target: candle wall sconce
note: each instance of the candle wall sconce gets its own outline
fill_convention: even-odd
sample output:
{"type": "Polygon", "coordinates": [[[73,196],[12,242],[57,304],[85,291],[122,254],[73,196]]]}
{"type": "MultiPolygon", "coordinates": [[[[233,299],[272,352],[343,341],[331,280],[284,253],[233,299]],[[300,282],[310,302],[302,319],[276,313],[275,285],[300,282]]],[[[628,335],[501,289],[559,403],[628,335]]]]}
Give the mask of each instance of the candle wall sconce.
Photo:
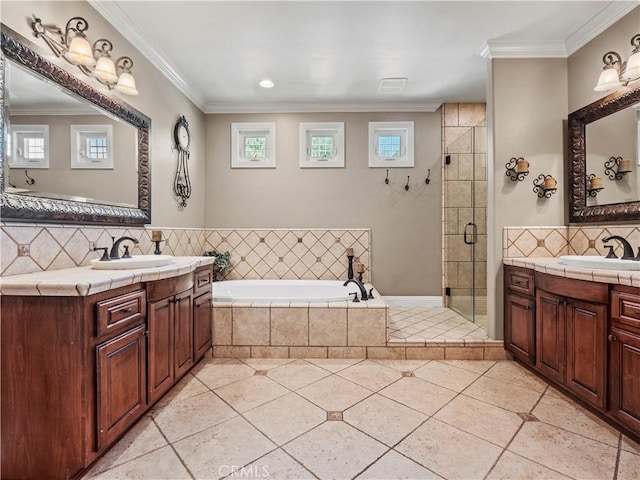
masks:
{"type": "Polygon", "coordinates": [[[610,180],[622,180],[627,173],[631,172],[632,168],[632,164],[631,160],[623,160],[622,157],[611,157],[604,163],[605,169],[605,173],[610,180]]]}
{"type": "Polygon", "coordinates": [[[505,166],[506,170],[506,175],[513,181],[522,181],[529,173],[529,162],[522,157],[518,158],[513,157],[509,161],[505,166]]]}
{"type": "Polygon", "coordinates": [[[549,175],[540,174],[533,182],[534,186],[533,191],[537,194],[538,198],[549,198],[556,193],[557,189],[557,180],[553,176],[549,175]]]}
{"type": "Polygon", "coordinates": [[[603,190],[604,188],[602,183],[602,179],[594,174],[587,175],[587,195],[590,197],[596,197],[599,191],[603,190]]]}

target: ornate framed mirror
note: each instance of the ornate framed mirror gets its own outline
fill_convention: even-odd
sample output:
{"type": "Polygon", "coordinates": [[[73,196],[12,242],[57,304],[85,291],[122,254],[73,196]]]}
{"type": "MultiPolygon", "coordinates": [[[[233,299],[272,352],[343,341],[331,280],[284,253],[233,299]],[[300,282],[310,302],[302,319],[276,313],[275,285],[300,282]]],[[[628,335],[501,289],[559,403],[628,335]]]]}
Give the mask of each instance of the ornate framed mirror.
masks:
{"type": "Polygon", "coordinates": [[[123,102],[97,90],[48,60],[38,52],[38,48],[8,27],[2,24],[0,67],[0,119],[2,126],[0,133],[0,215],[3,221],[74,223],[83,224],[138,225],[151,223],[149,139],[151,122],[149,118],[123,102]],[[127,144],[128,151],[113,147],[114,161],[121,165],[121,170],[69,167],[73,140],[69,138],[70,123],[78,123],[80,118],[83,123],[114,124],[114,145],[127,144]],[[27,170],[22,162],[21,170],[10,163],[12,152],[17,152],[15,136],[11,147],[11,124],[34,123],[34,117],[38,123],[49,123],[49,131],[64,125],[65,133],[51,140],[52,155],[60,156],[65,169],[27,170]],[[23,81],[15,82],[20,87],[33,82],[39,92],[52,87],[68,97],[68,104],[73,103],[75,109],[73,115],[41,104],[37,115],[48,115],[46,121],[30,112],[30,116],[23,116],[22,121],[14,119],[10,108],[19,104],[23,91],[16,95],[10,91],[10,78],[17,77],[23,81]],[[67,153],[53,153],[54,144],[66,144],[67,153]],[[116,143],[115,132],[122,128],[126,133],[126,139],[116,143]],[[28,179],[27,185],[17,185],[16,178],[24,180],[25,174],[28,179]],[[128,190],[125,198],[121,199],[116,195],[128,190]],[[68,190],[54,190],[64,184],[68,190]],[[40,185],[48,185],[43,191],[37,190],[40,185]],[[99,192],[95,197],[86,193],[99,192]],[[34,177],[39,181],[34,186],[34,177]]]}
{"type": "MultiPolygon", "coordinates": [[[[568,161],[567,166],[569,202],[569,223],[640,221],[640,155],[638,151],[640,143],[636,135],[640,135],[638,115],[633,108],[640,103],[640,87],[626,88],[571,113],[568,118],[568,161]],[[628,133],[624,137],[626,152],[631,152],[631,162],[635,171],[628,178],[624,179],[628,182],[626,190],[621,196],[605,204],[594,204],[590,199],[587,183],[588,175],[593,174],[591,170],[596,168],[595,163],[588,163],[588,157],[593,153],[596,141],[595,122],[602,123],[616,114],[631,113],[631,120],[622,126],[628,133]],[[587,136],[588,130],[592,141],[590,146],[587,136]]],[[[618,126],[608,126],[609,130],[608,136],[611,141],[605,156],[617,157],[616,151],[622,148],[620,139],[616,140],[615,135],[622,129],[618,126]]],[[[598,161],[597,168],[603,169],[603,176],[605,167],[598,161]]],[[[617,187],[616,183],[610,183],[609,187],[617,187]]]]}

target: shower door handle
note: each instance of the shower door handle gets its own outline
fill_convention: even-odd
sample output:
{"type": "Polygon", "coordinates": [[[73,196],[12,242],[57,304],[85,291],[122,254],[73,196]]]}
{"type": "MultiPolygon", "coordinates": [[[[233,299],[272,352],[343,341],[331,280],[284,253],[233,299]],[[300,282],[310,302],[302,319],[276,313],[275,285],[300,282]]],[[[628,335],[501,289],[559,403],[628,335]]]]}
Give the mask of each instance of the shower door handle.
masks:
{"type": "Polygon", "coordinates": [[[470,245],[477,244],[477,224],[470,222],[465,225],[464,230],[464,243],[470,245]]]}

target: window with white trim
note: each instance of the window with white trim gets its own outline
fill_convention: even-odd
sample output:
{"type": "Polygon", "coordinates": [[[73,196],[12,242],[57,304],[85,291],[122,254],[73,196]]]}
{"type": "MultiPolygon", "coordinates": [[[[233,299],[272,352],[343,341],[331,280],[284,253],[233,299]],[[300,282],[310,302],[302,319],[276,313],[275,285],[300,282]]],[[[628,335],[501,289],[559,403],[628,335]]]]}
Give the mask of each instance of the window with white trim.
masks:
{"type": "Polygon", "coordinates": [[[70,125],[71,143],[71,169],[113,169],[113,129],[112,125],[70,125]]]}
{"type": "Polygon", "coordinates": [[[414,122],[369,122],[369,167],[414,167],[414,122]]]}
{"type": "Polygon", "coordinates": [[[344,150],[344,123],[340,122],[324,122],[322,123],[300,123],[300,167],[304,168],[325,167],[345,167],[344,150]]]}
{"type": "Polygon", "coordinates": [[[231,168],[276,168],[275,141],[275,123],[232,123],[232,151],[231,168]]]}
{"type": "Polygon", "coordinates": [[[44,169],[49,168],[49,125],[11,125],[11,153],[9,159],[9,166],[19,168],[40,168],[44,169]]]}

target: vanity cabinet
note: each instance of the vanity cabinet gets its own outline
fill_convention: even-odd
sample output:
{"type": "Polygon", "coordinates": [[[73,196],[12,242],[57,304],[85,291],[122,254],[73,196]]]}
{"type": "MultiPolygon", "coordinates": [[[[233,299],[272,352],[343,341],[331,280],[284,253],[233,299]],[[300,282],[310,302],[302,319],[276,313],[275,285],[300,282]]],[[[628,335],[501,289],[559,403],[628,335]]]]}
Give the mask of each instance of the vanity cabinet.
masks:
{"type": "Polygon", "coordinates": [[[640,288],[566,278],[518,267],[505,266],[505,348],[513,354],[514,358],[524,363],[557,387],[572,394],[630,435],[638,439],[640,435],[640,288]],[[535,345],[535,354],[531,355],[531,344],[535,345]],[[534,329],[534,339],[527,335],[534,329]],[[535,293],[532,302],[531,291],[535,293]]]}
{"type": "Polygon", "coordinates": [[[143,282],[87,296],[33,296],[3,295],[1,305],[1,403],[0,478],[76,478],[116,441],[203,356],[211,345],[211,265],[186,274],[161,280],[143,282]]]}
{"type": "Polygon", "coordinates": [[[532,271],[517,267],[509,267],[505,272],[505,318],[504,341],[505,346],[512,354],[528,364],[534,365],[536,356],[535,347],[535,292],[534,275],[532,271]]]}
{"type": "Polygon", "coordinates": [[[612,291],[611,297],[611,324],[608,339],[610,347],[610,365],[609,369],[610,385],[610,404],[611,414],[621,423],[633,431],[640,432],[640,293],[637,288],[620,286],[616,286],[612,291]]]}

